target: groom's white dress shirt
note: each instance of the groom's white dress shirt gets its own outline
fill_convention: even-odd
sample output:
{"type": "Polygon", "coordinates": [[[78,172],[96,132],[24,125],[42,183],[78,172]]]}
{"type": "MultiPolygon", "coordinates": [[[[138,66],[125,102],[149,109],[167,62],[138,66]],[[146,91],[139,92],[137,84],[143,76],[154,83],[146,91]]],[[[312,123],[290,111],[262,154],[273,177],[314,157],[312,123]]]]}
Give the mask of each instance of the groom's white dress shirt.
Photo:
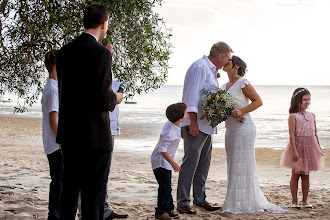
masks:
{"type": "MultiPolygon", "coordinates": [[[[217,71],[216,66],[205,56],[201,57],[203,58],[197,60],[190,66],[186,74],[184,84],[182,100],[187,106],[187,112],[193,112],[197,113],[197,121],[200,131],[204,133],[209,135],[217,133],[217,129],[210,126],[210,122],[205,119],[201,120],[202,110],[200,105],[204,97],[201,93],[202,89],[209,91],[213,90],[216,85],[217,89],[219,86],[217,79],[217,71]]],[[[181,122],[181,127],[186,126],[190,124],[190,120],[188,115],[188,117],[182,124],[181,122]]]]}

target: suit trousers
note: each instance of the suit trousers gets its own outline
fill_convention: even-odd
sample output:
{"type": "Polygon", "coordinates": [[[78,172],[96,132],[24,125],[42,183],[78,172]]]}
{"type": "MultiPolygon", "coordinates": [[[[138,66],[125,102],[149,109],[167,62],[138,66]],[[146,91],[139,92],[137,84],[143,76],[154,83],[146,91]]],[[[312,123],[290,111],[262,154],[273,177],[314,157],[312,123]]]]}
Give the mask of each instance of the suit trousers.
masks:
{"type": "MultiPolygon", "coordinates": [[[[105,194],[104,211],[104,219],[111,215],[111,214],[113,211],[112,207],[111,206],[108,202],[109,197],[107,191],[107,184],[106,187],[105,194]]],[[[78,216],[79,220],[82,220],[81,202],[81,195],[79,192],[78,203],[78,216]]],[[[112,146],[114,146],[114,135],[112,135],[112,146]]],[[[110,156],[110,162],[112,159],[113,151],[111,151],[110,156]]],[[[110,173],[111,163],[110,165],[109,171],[110,173]]]]}
{"type": "Polygon", "coordinates": [[[104,208],[105,194],[109,171],[111,160],[111,155],[112,151],[100,152],[93,151],[83,152],[67,152],[64,150],[71,146],[66,146],[62,144],[64,163],[63,187],[60,208],[60,220],[74,220],[76,215],[79,191],[81,194],[81,207],[83,215],[82,220],[103,220],[104,214],[104,208]]]}
{"type": "MultiPolygon", "coordinates": [[[[111,206],[108,201],[109,197],[107,191],[107,185],[106,187],[105,194],[104,211],[104,215],[103,213],[104,219],[111,215],[111,214],[113,211],[112,207],[111,206]]],[[[78,212],[78,216],[79,220],[80,220],[84,219],[82,218],[81,203],[81,195],[79,192],[78,203],[78,207],[77,205],[78,212]]],[[[111,156],[110,160],[112,158],[112,154],[113,150],[110,155],[111,156]]]]}
{"type": "Polygon", "coordinates": [[[190,191],[192,183],[193,185],[193,192],[194,204],[201,206],[206,204],[205,183],[207,178],[211,160],[212,146],[212,136],[199,131],[199,135],[196,137],[192,136],[189,132],[189,126],[185,126],[181,128],[181,134],[184,141],[184,154],[183,161],[179,175],[178,179],[177,196],[177,207],[189,206],[190,202],[190,191]]]}

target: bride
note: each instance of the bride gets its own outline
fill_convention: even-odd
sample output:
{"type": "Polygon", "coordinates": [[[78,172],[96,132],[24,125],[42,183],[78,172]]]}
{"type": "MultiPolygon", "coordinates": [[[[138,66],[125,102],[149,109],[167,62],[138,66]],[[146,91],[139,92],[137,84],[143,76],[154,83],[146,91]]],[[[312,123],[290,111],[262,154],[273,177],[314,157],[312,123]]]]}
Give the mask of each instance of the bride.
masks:
{"type": "Polygon", "coordinates": [[[235,108],[232,112],[231,116],[225,122],[226,131],[225,138],[225,144],[227,159],[227,194],[222,208],[223,212],[240,213],[249,213],[263,211],[267,211],[277,213],[283,213],[285,210],[268,202],[259,187],[256,166],[254,147],[256,133],[256,129],[253,121],[249,113],[253,111],[262,105],[262,100],[248,80],[244,78],[246,67],[245,61],[234,55],[230,61],[222,68],[228,75],[229,81],[220,88],[235,96],[235,108]],[[236,118],[241,116],[246,117],[244,123],[239,122],[236,118]],[[249,104],[249,99],[252,102],[249,104]]]}

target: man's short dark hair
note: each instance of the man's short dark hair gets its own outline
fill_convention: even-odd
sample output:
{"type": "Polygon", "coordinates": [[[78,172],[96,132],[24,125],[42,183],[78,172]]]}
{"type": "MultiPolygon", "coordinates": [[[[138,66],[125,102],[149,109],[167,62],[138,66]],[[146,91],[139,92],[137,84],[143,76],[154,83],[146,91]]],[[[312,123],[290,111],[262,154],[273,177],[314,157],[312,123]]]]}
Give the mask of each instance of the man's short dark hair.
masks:
{"type": "Polygon", "coordinates": [[[94,4],[85,9],[83,18],[83,22],[85,29],[89,29],[96,28],[104,22],[109,19],[109,11],[105,7],[100,5],[94,4]]]}
{"type": "Polygon", "coordinates": [[[53,68],[56,63],[56,56],[58,51],[56,50],[52,50],[50,51],[45,54],[45,58],[44,62],[46,67],[48,71],[48,72],[52,72],[53,68]]]}
{"type": "Polygon", "coordinates": [[[166,112],[166,116],[170,122],[174,123],[178,121],[178,120],[183,118],[186,110],[187,109],[187,105],[185,103],[179,102],[180,103],[171,104],[171,105],[167,107],[166,112]]]}

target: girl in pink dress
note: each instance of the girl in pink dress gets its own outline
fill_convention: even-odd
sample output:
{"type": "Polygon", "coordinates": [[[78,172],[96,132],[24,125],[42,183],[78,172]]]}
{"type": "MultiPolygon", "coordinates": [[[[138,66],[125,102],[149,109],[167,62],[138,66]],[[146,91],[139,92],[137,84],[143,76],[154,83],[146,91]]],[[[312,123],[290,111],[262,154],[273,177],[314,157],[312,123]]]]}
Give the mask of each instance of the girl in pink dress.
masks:
{"type": "Polygon", "coordinates": [[[288,145],[282,154],[281,161],[281,165],[292,169],[292,174],[290,183],[290,187],[292,198],[292,202],[291,207],[298,207],[297,193],[298,189],[298,183],[300,176],[302,181],[302,190],[303,196],[302,203],[303,207],[312,208],[312,206],[307,202],[307,198],[309,190],[309,171],[315,171],[323,168],[324,164],[325,155],[320,147],[316,130],[315,115],[307,110],[310,103],[310,92],[305,88],[297,88],[294,92],[291,101],[289,112],[290,113],[288,121],[290,140],[288,145]]]}

